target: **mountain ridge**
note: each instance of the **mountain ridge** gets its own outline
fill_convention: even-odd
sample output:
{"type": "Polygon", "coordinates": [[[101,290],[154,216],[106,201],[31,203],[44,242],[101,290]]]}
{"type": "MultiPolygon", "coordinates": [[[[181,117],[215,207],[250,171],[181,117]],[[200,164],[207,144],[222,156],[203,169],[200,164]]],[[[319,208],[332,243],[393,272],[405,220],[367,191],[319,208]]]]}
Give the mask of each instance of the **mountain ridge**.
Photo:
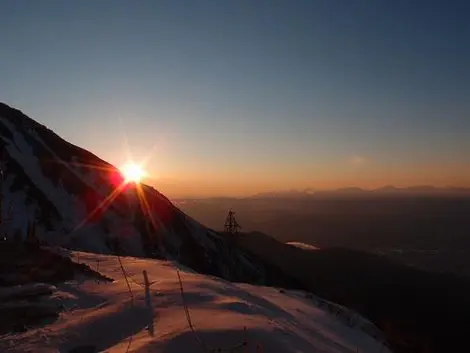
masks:
{"type": "Polygon", "coordinates": [[[247,197],[248,198],[280,198],[285,197],[289,198],[302,197],[306,197],[346,195],[397,195],[401,194],[406,195],[433,195],[435,194],[470,195],[470,187],[461,187],[457,186],[439,187],[431,185],[415,185],[404,187],[399,187],[392,185],[387,185],[380,187],[371,189],[367,189],[358,187],[346,187],[328,190],[314,190],[310,188],[302,190],[292,189],[258,193],[247,197]]]}
{"type": "Polygon", "coordinates": [[[37,236],[41,241],[78,250],[107,254],[115,254],[176,260],[182,264],[202,273],[219,276],[230,280],[263,283],[268,277],[276,284],[282,284],[284,280],[290,281],[277,269],[271,268],[234,246],[225,235],[205,227],[186,215],[162,194],[152,187],[142,184],[125,184],[122,176],[117,168],[88,151],[66,141],[45,126],[33,120],[19,110],[0,102],[0,149],[2,178],[1,189],[2,201],[7,207],[2,207],[2,220],[6,217],[6,209],[11,206],[12,212],[11,219],[2,223],[2,233],[7,241],[13,239],[15,234],[25,238],[27,224],[34,222],[37,236]]]}

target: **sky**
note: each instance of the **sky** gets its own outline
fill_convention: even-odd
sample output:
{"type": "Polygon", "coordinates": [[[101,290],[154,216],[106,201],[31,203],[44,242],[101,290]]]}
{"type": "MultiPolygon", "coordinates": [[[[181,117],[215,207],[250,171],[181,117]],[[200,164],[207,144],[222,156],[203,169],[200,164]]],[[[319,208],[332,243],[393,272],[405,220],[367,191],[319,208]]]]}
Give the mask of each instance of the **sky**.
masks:
{"type": "Polygon", "coordinates": [[[470,1],[348,0],[198,0],[139,1],[0,0],[0,101],[15,107],[68,140],[119,166],[131,158],[138,161],[151,155],[146,167],[151,178],[147,181],[171,197],[231,195],[243,195],[279,189],[319,189],[355,186],[370,188],[391,184],[403,186],[420,184],[470,186],[470,1]]]}

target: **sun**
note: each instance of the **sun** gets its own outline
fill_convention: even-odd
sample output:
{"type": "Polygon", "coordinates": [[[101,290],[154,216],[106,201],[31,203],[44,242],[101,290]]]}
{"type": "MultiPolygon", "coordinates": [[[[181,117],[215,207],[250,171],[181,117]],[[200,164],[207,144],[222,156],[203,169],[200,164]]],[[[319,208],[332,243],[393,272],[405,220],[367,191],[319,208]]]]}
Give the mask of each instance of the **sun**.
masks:
{"type": "Polygon", "coordinates": [[[141,182],[142,178],[146,176],[147,173],[145,171],[142,166],[134,162],[128,162],[120,168],[121,172],[123,175],[126,183],[128,183],[132,182],[137,183],[141,182]]]}

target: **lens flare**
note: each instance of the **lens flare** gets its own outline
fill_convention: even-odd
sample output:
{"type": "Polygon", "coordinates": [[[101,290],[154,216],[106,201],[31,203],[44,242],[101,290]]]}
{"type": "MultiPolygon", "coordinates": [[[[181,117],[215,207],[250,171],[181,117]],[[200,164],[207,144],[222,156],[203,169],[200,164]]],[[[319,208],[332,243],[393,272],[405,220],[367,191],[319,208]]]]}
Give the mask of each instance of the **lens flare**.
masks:
{"type": "Polygon", "coordinates": [[[124,177],[126,183],[140,183],[142,179],[146,176],[146,173],[142,166],[134,162],[128,162],[119,169],[124,177]]]}

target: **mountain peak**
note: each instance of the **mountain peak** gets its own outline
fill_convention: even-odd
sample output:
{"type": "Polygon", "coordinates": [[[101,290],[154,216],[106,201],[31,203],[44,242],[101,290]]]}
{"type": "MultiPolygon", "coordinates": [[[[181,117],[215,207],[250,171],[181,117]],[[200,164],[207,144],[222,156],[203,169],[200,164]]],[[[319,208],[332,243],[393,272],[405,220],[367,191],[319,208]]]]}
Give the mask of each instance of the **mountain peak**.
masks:
{"type": "Polygon", "coordinates": [[[236,249],[230,250],[228,241],[225,236],[208,229],[186,215],[173,205],[166,197],[150,186],[139,184],[136,191],[127,188],[118,169],[86,150],[67,142],[52,131],[28,117],[20,111],[1,103],[0,108],[0,146],[1,166],[4,177],[1,188],[4,204],[11,205],[13,218],[2,231],[7,240],[13,239],[15,234],[25,238],[27,224],[34,223],[38,237],[41,241],[74,249],[102,253],[174,259],[200,272],[220,276],[227,279],[248,281],[262,280],[264,268],[257,260],[236,249]]]}

